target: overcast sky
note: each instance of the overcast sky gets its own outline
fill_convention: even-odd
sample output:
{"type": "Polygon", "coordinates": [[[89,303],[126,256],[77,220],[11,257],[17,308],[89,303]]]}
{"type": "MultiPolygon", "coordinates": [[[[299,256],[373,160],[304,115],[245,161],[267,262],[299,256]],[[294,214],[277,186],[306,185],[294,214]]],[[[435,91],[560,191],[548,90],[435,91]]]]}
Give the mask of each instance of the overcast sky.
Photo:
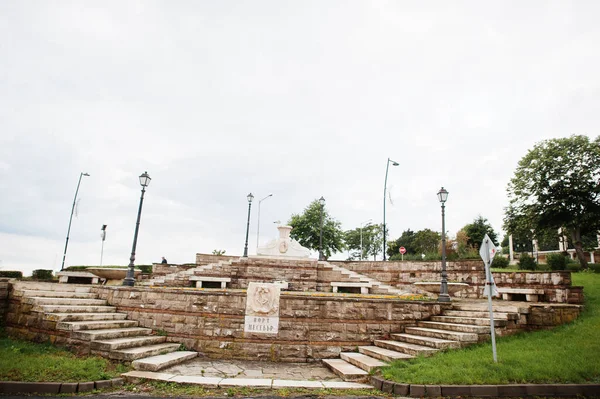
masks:
{"type": "Polygon", "coordinates": [[[108,224],[103,264],[128,265],[140,194],[139,175],[147,170],[152,179],[145,196],[135,264],[158,262],[163,255],[172,263],[194,262],[195,254],[223,250],[230,255],[242,255],[246,229],[247,193],[254,193],[249,245],[251,255],[256,247],[258,199],[274,194],[261,204],[261,243],[277,236],[275,220],[284,222],[323,195],[330,213],[350,230],[366,220],[382,223],[384,178],[388,156],[400,164],[389,169],[387,219],[390,240],[398,237],[406,228],[441,230],[440,206],[436,194],[442,185],[449,191],[446,226],[451,236],[481,213],[499,232],[507,200],[505,190],[518,162],[535,143],[545,139],[583,133],[595,138],[600,130],[600,2],[596,1],[299,1],[18,1],[0,1],[0,268],[7,270],[60,269],[71,208],[80,173],[85,172],[71,229],[66,265],[99,265],[101,248],[100,227],[108,224]]]}

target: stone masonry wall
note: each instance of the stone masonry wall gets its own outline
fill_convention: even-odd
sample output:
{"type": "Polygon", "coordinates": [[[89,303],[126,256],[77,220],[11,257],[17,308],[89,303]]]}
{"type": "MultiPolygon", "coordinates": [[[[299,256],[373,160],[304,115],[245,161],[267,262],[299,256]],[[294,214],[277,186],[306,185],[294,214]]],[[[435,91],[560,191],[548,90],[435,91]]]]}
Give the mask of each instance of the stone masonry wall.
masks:
{"type": "Polygon", "coordinates": [[[211,358],[226,358],[281,361],[314,361],[325,358],[335,358],[343,350],[353,350],[360,345],[370,345],[374,339],[379,339],[404,330],[404,326],[440,313],[445,305],[434,302],[411,302],[388,297],[372,298],[322,293],[281,292],[279,332],[275,334],[243,333],[246,293],[242,290],[206,290],[137,288],[103,286],[98,289],[101,298],[106,299],[121,312],[126,312],[130,319],[139,321],[141,326],[163,331],[170,341],[183,343],[187,347],[198,351],[211,358]]]}
{"type": "MultiPolygon", "coordinates": [[[[338,265],[398,287],[409,290],[416,291],[412,283],[422,281],[441,281],[441,262],[389,261],[391,262],[331,262],[338,265]]],[[[583,304],[583,288],[571,286],[571,274],[567,271],[556,271],[554,272],[494,272],[493,276],[497,287],[524,288],[533,288],[544,289],[545,293],[542,299],[544,302],[583,304]]],[[[457,293],[456,297],[477,298],[482,298],[485,284],[485,273],[483,263],[479,261],[466,261],[462,262],[447,262],[448,281],[467,283],[471,286],[457,293]]]]}
{"type": "Polygon", "coordinates": [[[216,263],[220,261],[227,261],[240,258],[240,256],[218,255],[197,253],[196,256],[196,266],[206,265],[207,264],[216,263]]]}
{"type": "Polygon", "coordinates": [[[9,278],[0,278],[0,326],[3,326],[5,324],[7,309],[8,311],[9,282],[9,278]]]}

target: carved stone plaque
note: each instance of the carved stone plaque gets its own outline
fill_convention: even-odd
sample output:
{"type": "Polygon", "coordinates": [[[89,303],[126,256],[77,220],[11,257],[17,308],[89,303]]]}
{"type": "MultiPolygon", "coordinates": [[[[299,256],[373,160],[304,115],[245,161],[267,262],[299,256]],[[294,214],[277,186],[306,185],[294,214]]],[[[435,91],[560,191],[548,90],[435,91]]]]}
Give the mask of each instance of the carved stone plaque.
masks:
{"type": "Polygon", "coordinates": [[[248,286],[247,293],[246,310],[245,317],[244,332],[270,334],[278,334],[279,310],[280,286],[278,284],[268,283],[262,283],[250,282],[248,286]]]}

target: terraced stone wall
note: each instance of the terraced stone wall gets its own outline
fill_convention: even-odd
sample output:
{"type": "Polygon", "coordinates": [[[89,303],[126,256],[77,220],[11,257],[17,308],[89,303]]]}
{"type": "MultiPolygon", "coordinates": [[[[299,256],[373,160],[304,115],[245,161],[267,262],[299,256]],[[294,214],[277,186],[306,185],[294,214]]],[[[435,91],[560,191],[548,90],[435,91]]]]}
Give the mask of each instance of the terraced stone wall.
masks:
{"type": "Polygon", "coordinates": [[[6,315],[8,307],[9,285],[9,278],[0,278],[0,326],[5,325],[6,315]]]}
{"type": "MultiPolygon", "coordinates": [[[[583,303],[583,288],[572,286],[570,271],[556,271],[554,272],[496,272],[492,274],[498,287],[517,288],[535,288],[544,290],[542,301],[556,303],[569,303],[578,304],[583,303]]],[[[413,291],[417,291],[412,283],[423,281],[441,281],[441,262],[416,262],[412,261],[400,262],[366,262],[331,262],[348,269],[368,276],[397,287],[413,291]]],[[[453,282],[469,283],[469,287],[455,294],[456,297],[471,298],[482,298],[485,284],[485,271],[482,261],[465,261],[461,262],[447,262],[448,281],[453,282]]]]}
{"type": "Polygon", "coordinates": [[[209,357],[216,358],[305,362],[338,357],[341,351],[353,350],[360,345],[370,345],[374,339],[379,339],[404,330],[404,326],[440,313],[445,304],[433,302],[416,302],[400,300],[392,297],[362,297],[354,295],[336,295],[324,293],[281,292],[279,332],[274,334],[243,333],[246,297],[245,290],[209,290],[133,288],[105,286],[98,288],[99,295],[120,311],[128,313],[130,319],[139,321],[142,326],[165,332],[169,341],[183,343],[186,347],[196,350],[209,357]]]}
{"type": "Polygon", "coordinates": [[[196,256],[196,266],[206,265],[207,264],[216,263],[220,261],[227,261],[240,258],[240,256],[220,255],[207,254],[197,253],[196,256]]]}

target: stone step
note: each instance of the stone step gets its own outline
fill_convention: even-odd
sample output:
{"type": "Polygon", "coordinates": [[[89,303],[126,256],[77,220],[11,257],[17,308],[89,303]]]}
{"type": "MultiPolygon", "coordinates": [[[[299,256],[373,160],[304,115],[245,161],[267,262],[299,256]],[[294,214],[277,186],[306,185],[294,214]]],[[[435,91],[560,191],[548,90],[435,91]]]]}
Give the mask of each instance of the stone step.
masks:
{"type": "Polygon", "coordinates": [[[429,328],[419,327],[405,327],[405,333],[414,335],[418,335],[437,338],[454,341],[465,342],[477,342],[479,338],[478,334],[474,333],[462,332],[445,330],[429,328]]]}
{"type": "Polygon", "coordinates": [[[35,311],[47,313],[111,313],[116,312],[116,308],[113,306],[88,306],[66,305],[34,305],[31,311],[35,311]]]}
{"type": "Polygon", "coordinates": [[[154,356],[133,361],[132,365],[135,370],[150,371],[157,371],[167,367],[173,366],[194,358],[198,356],[198,352],[186,351],[176,351],[167,354],[154,356]]]}
{"type": "Polygon", "coordinates": [[[359,352],[374,358],[387,362],[391,362],[395,360],[402,359],[409,359],[414,357],[411,355],[375,346],[361,346],[358,348],[359,352]]]}
{"type": "Polygon", "coordinates": [[[63,322],[72,321],[84,321],[107,320],[123,320],[127,318],[127,314],[121,313],[116,313],[111,313],[45,313],[44,319],[54,321],[59,321],[63,322]]]}
{"type": "Polygon", "coordinates": [[[128,328],[97,329],[73,331],[70,338],[88,341],[94,341],[128,337],[150,335],[153,329],[137,327],[130,327],[128,328]]]}
{"type": "Polygon", "coordinates": [[[391,334],[391,338],[398,341],[413,344],[424,346],[437,349],[460,348],[460,342],[437,338],[433,337],[409,334],[405,333],[400,333],[398,334],[391,334]]]}
{"type": "MultiPolygon", "coordinates": [[[[443,316],[464,317],[485,318],[489,318],[489,311],[482,311],[460,310],[447,310],[443,312],[443,316]]],[[[513,320],[517,320],[520,316],[516,313],[512,313],[498,312],[494,311],[494,319],[513,320]]]]}
{"type": "MultiPolygon", "coordinates": [[[[454,302],[453,305],[453,310],[476,311],[485,312],[483,311],[488,311],[488,306],[487,302],[483,303],[473,303],[465,302],[467,303],[454,302]]],[[[527,307],[518,306],[516,305],[505,304],[493,303],[492,308],[494,312],[515,313],[528,313],[527,307]]]]}
{"type": "Polygon", "coordinates": [[[380,360],[361,353],[351,352],[341,352],[340,355],[341,359],[365,371],[370,372],[378,368],[387,365],[380,360]]]}
{"type": "Polygon", "coordinates": [[[139,336],[97,340],[91,342],[90,350],[93,350],[106,352],[129,348],[148,346],[164,343],[166,340],[166,336],[152,336],[149,335],[145,336],[139,336]]]}
{"type": "Polygon", "coordinates": [[[430,356],[438,352],[438,349],[433,348],[425,346],[403,342],[396,341],[392,340],[375,340],[374,343],[376,346],[395,351],[415,356],[421,355],[422,356],[430,356]]]}
{"type": "Polygon", "coordinates": [[[418,321],[417,324],[418,327],[422,327],[442,330],[462,332],[468,333],[485,334],[489,334],[490,332],[489,322],[487,326],[474,325],[466,324],[450,323],[430,321],[418,321]]]}
{"type": "MultiPolygon", "coordinates": [[[[110,359],[125,361],[133,361],[138,359],[160,355],[177,351],[181,345],[177,343],[162,343],[162,344],[122,349],[112,351],[107,354],[110,359]]],[[[92,350],[91,353],[103,356],[107,355],[105,351],[100,351],[92,350]]]]}
{"type": "Polygon", "coordinates": [[[44,282],[16,281],[13,286],[15,290],[21,291],[28,290],[53,291],[64,292],[72,292],[87,293],[92,292],[93,285],[69,284],[64,284],[44,282]]]}
{"type": "Polygon", "coordinates": [[[345,381],[364,381],[368,379],[369,373],[341,359],[323,359],[322,361],[332,372],[340,377],[345,381]]]}
{"type": "Polygon", "coordinates": [[[45,297],[25,297],[21,302],[24,303],[38,305],[64,305],[87,306],[105,306],[107,302],[101,299],[83,298],[67,298],[45,297]]]}
{"type": "MultiPolygon", "coordinates": [[[[490,318],[474,318],[464,317],[442,316],[433,316],[429,319],[432,321],[443,322],[448,323],[467,324],[485,326],[485,325],[490,326],[490,318]]],[[[507,325],[507,320],[502,320],[494,319],[494,327],[502,327],[507,325]]]]}
{"type": "Polygon", "coordinates": [[[91,292],[76,292],[68,291],[70,292],[52,291],[30,290],[28,289],[20,291],[21,295],[16,296],[31,297],[41,297],[64,298],[96,298],[99,296],[95,293],[91,292]]]}
{"type": "Polygon", "coordinates": [[[58,330],[79,331],[86,331],[108,329],[128,328],[132,327],[136,327],[140,324],[136,321],[130,320],[121,319],[123,320],[108,320],[86,321],[66,321],[57,323],[56,327],[58,330]]]}

